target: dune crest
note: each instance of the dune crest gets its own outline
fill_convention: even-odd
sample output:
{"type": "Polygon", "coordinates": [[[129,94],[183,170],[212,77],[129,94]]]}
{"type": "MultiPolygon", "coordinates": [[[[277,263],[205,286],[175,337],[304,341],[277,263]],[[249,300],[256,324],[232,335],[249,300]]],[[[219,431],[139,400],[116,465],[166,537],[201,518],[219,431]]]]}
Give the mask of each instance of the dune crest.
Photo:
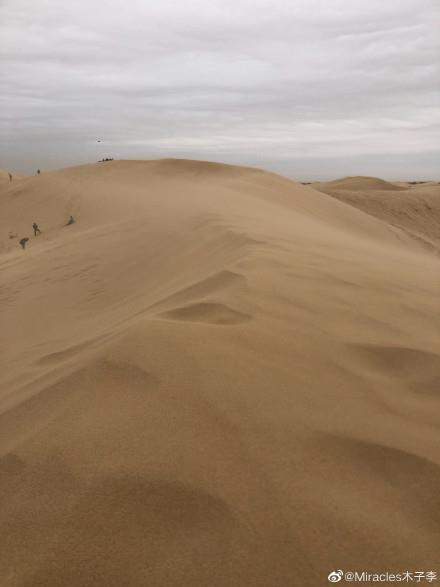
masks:
{"type": "Polygon", "coordinates": [[[440,185],[430,182],[413,185],[397,185],[372,178],[348,178],[333,182],[313,184],[313,187],[368,214],[404,231],[426,247],[440,254],[440,185]]]}
{"type": "Polygon", "coordinates": [[[386,181],[379,178],[364,176],[353,176],[351,177],[347,177],[327,182],[319,182],[312,184],[316,189],[324,191],[330,190],[371,191],[379,190],[382,191],[400,191],[406,189],[398,184],[386,181]]]}
{"type": "Polygon", "coordinates": [[[262,170],[203,162],[170,159],[154,161],[112,161],[64,169],[0,185],[0,321],[0,584],[9,587],[211,586],[216,587],[320,586],[328,584],[327,574],[336,568],[390,570],[435,568],[440,530],[435,495],[440,477],[438,427],[440,364],[439,263],[435,214],[428,223],[418,207],[407,215],[410,199],[436,191],[436,186],[406,189],[372,178],[347,178],[315,189],[262,170]],[[30,240],[23,251],[17,241],[26,235],[30,240]],[[42,235],[33,236],[32,222],[39,224],[42,235]],[[388,211],[382,193],[395,200],[388,211]],[[401,204],[406,221],[395,222],[401,204]]]}

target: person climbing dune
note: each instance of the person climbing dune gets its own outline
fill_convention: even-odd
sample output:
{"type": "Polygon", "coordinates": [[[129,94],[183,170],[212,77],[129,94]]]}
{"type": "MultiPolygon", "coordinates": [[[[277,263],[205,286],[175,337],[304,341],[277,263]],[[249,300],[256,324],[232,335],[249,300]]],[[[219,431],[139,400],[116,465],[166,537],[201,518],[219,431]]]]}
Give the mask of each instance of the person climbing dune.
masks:
{"type": "Polygon", "coordinates": [[[12,175],[9,171],[8,176],[9,174],[9,181],[12,182],[12,175]]]}
{"type": "Polygon", "coordinates": [[[34,236],[38,236],[36,235],[41,234],[41,231],[37,223],[35,221],[32,226],[33,226],[34,234],[34,236]]]}
{"type": "Polygon", "coordinates": [[[73,225],[71,224],[75,223],[75,221],[74,217],[71,214],[70,217],[67,223],[66,222],[66,226],[73,225]]]}
{"type": "Polygon", "coordinates": [[[26,245],[29,240],[29,238],[27,237],[22,238],[19,242],[19,243],[24,251],[24,248],[25,250],[26,245]]]}

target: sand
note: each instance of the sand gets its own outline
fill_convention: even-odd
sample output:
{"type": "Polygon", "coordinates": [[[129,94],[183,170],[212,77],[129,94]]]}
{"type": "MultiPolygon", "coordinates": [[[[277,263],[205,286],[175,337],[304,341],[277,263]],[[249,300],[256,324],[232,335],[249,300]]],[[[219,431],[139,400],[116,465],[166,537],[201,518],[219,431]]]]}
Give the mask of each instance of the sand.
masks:
{"type": "Polygon", "coordinates": [[[393,226],[399,227],[403,231],[409,234],[427,248],[433,250],[438,254],[440,253],[440,183],[426,182],[415,184],[386,182],[377,178],[361,177],[351,177],[331,182],[311,184],[313,187],[355,207],[393,226]]]}
{"type": "Polygon", "coordinates": [[[1,189],[12,180],[12,181],[16,181],[22,179],[19,175],[0,169],[0,189],[1,189]]]}
{"type": "Polygon", "coordinates": [[[334,569],[379,571],[440,570],[440,453],[439,432],[440,340],[438,228],[439,187],[371,190],[360,177],[341,199],[260,170],[184,160],[114,161],[50,172],[0,185],[1,356],[0,377],[0,586],[4,587],[202,587],[327,586],[327,574],[334,569]],[[406,221],[394,222],[400,201],[406,221]],[[381,193],[391,194],[393,206],[381,203],[381,193]],[[24,235],[31,239],[23,252],[17,242],[24,235]],[[40,224],[42,235],[32,236],[32,222],[40,224]],[[429,201],[432,211],[411,205],[429,201]],[[64,226],[72,213],[76,224],[64,226]]]}

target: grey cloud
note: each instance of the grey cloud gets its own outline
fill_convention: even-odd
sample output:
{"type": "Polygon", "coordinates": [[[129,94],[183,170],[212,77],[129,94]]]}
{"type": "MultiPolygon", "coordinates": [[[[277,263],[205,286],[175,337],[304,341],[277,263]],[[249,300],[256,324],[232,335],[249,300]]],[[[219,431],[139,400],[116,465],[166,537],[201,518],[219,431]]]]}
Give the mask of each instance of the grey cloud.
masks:
{"type": "Polygon", "coordinates": [[[1,38],[0,167],[26,172],[34,169],[79,163],[106,155],[124,158],[170,155],[219,159],[234,163],[256,164],[293,176],[313,179],[358,171],[393,178],[402,170],[407,177],[439,176],[433,154],[440,154],[439,73],[439,45],[435,23],[440,15],[438,0],[401,0],[397,3],[372,0],[199,0],[178,1],[110,0],[100,5],[80,0],[69,5],[53,0],[6,0],[0,8],[1,38]],[[97,136],[104,142],[97,146],[97,136]]]}

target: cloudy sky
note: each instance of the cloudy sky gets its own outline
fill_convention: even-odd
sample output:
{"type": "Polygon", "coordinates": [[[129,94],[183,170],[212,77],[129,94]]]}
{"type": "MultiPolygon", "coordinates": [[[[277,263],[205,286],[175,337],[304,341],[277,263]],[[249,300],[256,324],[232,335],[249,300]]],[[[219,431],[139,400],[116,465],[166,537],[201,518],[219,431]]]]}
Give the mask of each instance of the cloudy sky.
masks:
{"type": "Polygon", "coordinates": [[[333,178],[344,175],[376,175],[391,179],[440,179],[440,79],[440,0],[100,0],[0,0],[0,167],[24,173],[94,161],[106,156],[121,158],[191,157],[264,167],[301,180],[333,178]]]}

